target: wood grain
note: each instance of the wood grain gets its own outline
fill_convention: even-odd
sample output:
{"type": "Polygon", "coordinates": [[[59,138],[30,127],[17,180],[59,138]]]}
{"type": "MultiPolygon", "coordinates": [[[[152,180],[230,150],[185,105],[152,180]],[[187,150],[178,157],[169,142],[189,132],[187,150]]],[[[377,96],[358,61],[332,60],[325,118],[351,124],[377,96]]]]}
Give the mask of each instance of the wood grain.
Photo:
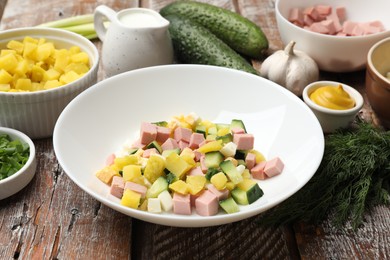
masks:
{"type": "MultiPolygon", "coordinates": [[[[103,205],[76,186],[67,176],[57,162],[51,139],[35,140],[38,163],[36,175],[31,183],[19,193],[0,202],[0,259],[124,259],[128,258],[141,259],[352,259],[383,259],[390,258],[390,207],[377,207],[365,216],[365,222],[356,233],[348,225],[340,230],[335,230],[329,221],[319,225],[311,225],[304,223],[297,223],[291,227],[265,227],[260,225],[259,216],[227,225],[205,228],[179,228],[157,225],[130,218],[103,205]]],[[[130,1],[126,0],[71,0],[67,1],[57,0],[48,1],[36,0],[0,0],[1,29],[15,28],[34,25],[66,17],[93,12],[97,5],[104,4],[116,10],[139,6],[158,10],[174,0],[155,1],[151,0],[130,1]]],[[[201,0],[239,13],[251,20],[261,27],[269,40],[270,48],[267,55],[283,47],[277,27],[274,12],[274,0],[201,0]]],[[[355,87],[365,96],[364,83],[364,71],[342,74],[321,72],[321,79],[340,81],[355,87]]],[[[360,115],[366,120],[381,126],[367,101],[360,115]]],[[[260,69],[262,59],[253,61],[255,68],[260,69]]],[[[102,67],[99,68],[99,81],[104,78],[102,67]]],[[[96,40],[95,45],[101,50],[102,43],[96,40]]]]}

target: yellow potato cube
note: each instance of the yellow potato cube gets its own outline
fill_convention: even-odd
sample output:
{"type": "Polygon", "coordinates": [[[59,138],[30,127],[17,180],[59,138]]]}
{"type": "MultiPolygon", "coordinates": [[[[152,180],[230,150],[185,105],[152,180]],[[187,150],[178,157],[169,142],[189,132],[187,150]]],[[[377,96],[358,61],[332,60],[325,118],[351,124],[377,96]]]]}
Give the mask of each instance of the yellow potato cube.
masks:
{"type": "Polygon", "coordinates": [[[9,91],[11,89],[10,84],[0,84],[0,91],[9,91]]]}
{"type": "Polygon", "coordinates": [[[238,188],[244,191],[247,191],[255,185],[258,183],[252,179],[242,179],[244,180],[237,184],[237,186],[238,188]]]}
{"type": "Polygon", "coordinates": [[[212,141],[198,148],[197,151],[201,153],[206,153],[214,151],[218,151],[223,147],[222,142],[222,140],[218,140],[216,141],[212,141]]]}
{"type": "Polygon", "coordinates": [[[37,43],[27,42],[24,44],[23,57],[28,58],[35,60],[36,60],[36,55],[37,43]]]}
{"type": "Polygon", "coordinates": [[[46,39],[44,38],[39,38],[37,44],[40,45],[45,44],[46,43],[46,39]]]}
{"type": "Polygon", "coordinates": [[[260,152],[256,150],[249,150],[250,153],[254,153],[255,154],[256,162],[257,163],[259,163],[266,160],[265,156],[260,152]]]}
{"type": "Polygon", "coordinates": [[[12,75],[5,70],[4,69],[0,69],[0,84],[7,84],[11,82],[13,78],[12,75]]]}
{"type": "Polygon", "coordinates": [[[121,204],[128,207],[132,208],[137,209],[140,204],[141,196],[141,194],[133,191],[129,189],[125,189],[121,200],[121,204]]]}
{"type": "Polygon", "coordinates": [[[191,156],[193,155],[187,154],[181,154],[180,157],[190,165],[192,166],[192,167],[196,165],[196,163],[194,159],[195,158],[191,156]]]}
{"type": "Polygon", "coordinates": [[[69,49],[69,51],[71,55],[79,53],[81,50],[79,46],[71,46],[69,49]]]}
{"type": "Polygon", "coordinates": [[[135,155],[127,155],[123,157],[116,157],[114,160],[114,164],[118,169],[119,170],[123,170],[124,166],[129,165],[138,165],[139,163],[139,156],[135,155]]]}
{"type": "Polygon", "coordinates": [[[31,91],[32,90],[32,86],[31,81],[29,78],[20,78],[16,81],[15,88],[16,89],[28,91],[31,91]]]}
{"type": "Polygon", "coordinates": [[[23,53],[24,45],[22,42],[14,40],[12,40],[7,43],[7,48],[13,50],[17,52],[15,53],[21,54],[23,53]]]}
{"type": "Polygon", "coordinates": [[[29,65],[27,61],[23,59],[24,60],[19,61],[16,67],[13,72],[22,76],[23,76],[27,73],[29,69],[29,65]]]}
{"type": "Polygon", "coordinates": [[[45,82],[43,88],[45,90],[56,88],[62,86],[63,84],[57,80],[49,80],[45,82]]]}
{"type": "Polygon", "coordinates": [[[166,157],[166,168],[171,172],[179,179],[181,179],[193,166],[189,164],[182,158],[177,154],[176,153],[172,153],[166,157]]]}
{"type": "Polygon", "coordinates": [[[37,45],[39,43],[39,39],[34,38],[29,36],[25,36],[27,37],[24,37],[23,42],[23,44],[29,43],[33,43],[37,45]]]}
{"type": "Polygon", "coordinates": [[[44,90],[44,84],[35,82],[32,82],[32,88],[33,90],[31,91],[37,91],[44,90]]]}
{"type": "Polygon", "coordinates": [[[242,172],[242,177],[246,179],[250,179],[251,177],[251,175],[249,169],[245,169],[243,173],[242,172]]]}
{"type": "Polygon", "coordinates": [[[144,175],[151,183],[155,182],[158,178],[164,174],[165,165],[165,161],[164,157],[161,156],[156,154],[152,154],[149,158],[145,167],[144,171],[144,175]]]}
{"type": "Polygon", "coordinates": [[[60,76],[60,82],[64,83],[62,84],[67,84],[72,82],[76,80],[82,76],[73,71],[70,71],[60,76]]]}
{"type": "Polygon", "coordinates": [[[83,74],[87,73],[89,71],[89,67],[85,64],[81,63],[71,63],[67,65],[64,71],[65,72],[73,71],[80,75],[83,74]]]}
{"type": "Polygon", "coordinates": [[[199,192],[203,190],[206,183],[206,179],[205,176],[199,175],[195,175],[197,176],[187,176],[186,178],[186,182],[188,185],[188,189],[190,194],[194,195],[199,193],[199,192]]]}
{"type": "Polygon", "coordinates": [[[44,74],[43,80],[45,81],[52,80],[58,80],[61,74],[61,73],[53,68],[49,68],[51,69],[46,70],[44,74]]]}
{"type": "Polygon", "coordinates": [[[233,182],[230,181],[226,183],[226,189],[230,190],[230,191],[234,189],[236,186],[233,182]]]}
{"type": "Polygon", "coordinates": [[[81,53],[73,54],[71,57],[71,62],[76,63],[89,64],[89,59],[88,54],[84,52],[79,52],[81,53]]]}
{"type": "Polygon", "coordinates": [[[9,72],[12,72],[16,67],[18,63],[18,61],[15,54],[10,53],[6,55],[0,57],[0,69],[3,69],[9,72]]]}
{"type": "Polygon", "coordinates": [[[66,67],[69,64],[70,60],[69,51],[65,49],[63,49],[55,51],[55,59],[54,68],[59,71],[64,71],[66,67]]]}
{"type": "Polygon", "coordinates": [[[112,178],[115,176],[121,176],[116,171],[107,166],[100,170],[95,174],[98,179],[107,184],[111,184],[112,178]]]}
{"type": "Polygon", "coordinates": [[[230,129],[228,128],[222,128],[218,130],[217,133],[218,136],[222,136],[226,135],[230,133],[230,129]]]}
{"type": "Polygon", "coordinates": [[[12,54],[16,55],[18,53],[14,50],[5,49],[1,50],[0,55],[0,56],[4,56],[8,54],[12,54]]]}
{"type": "Polygon", "coordinates": [[[177,192],[181,194],[186,195],[188,194],[189,190],[188,184],[182,180],[179,180],[174,182],[169,185],[169,188],[175,192],[177,192]]]}
{"type": "Polygon", "coordinates": [[[211,177],[210,182],[219,190],[221,190],[225,188],[228,180],[226,176],[223,172],[219,172],[211,177]]]}
{"type": "Polygon", "coordinates": [[[38,45],[36,52],[36,55],[37,61],[43,61],[47,59],[51,56],[54,51],[55,48],[53,43],[52,42],[49,42],[38,45]]]}
{"type": "Polygon", "coordinates": [[[142,176],[141,170],[141,166],[139,165],[127,165],[123,167],[123,170],[122,175],[124,180],[127,181],[132,181],[142,176]]]}
{"type": "Polygon", "coordinates": [[[41,82],[44,78],[45,73],[46,73],[44,69],[37,65],[33,65],[31,71],[31,80],[34,82],[41,82]]]}

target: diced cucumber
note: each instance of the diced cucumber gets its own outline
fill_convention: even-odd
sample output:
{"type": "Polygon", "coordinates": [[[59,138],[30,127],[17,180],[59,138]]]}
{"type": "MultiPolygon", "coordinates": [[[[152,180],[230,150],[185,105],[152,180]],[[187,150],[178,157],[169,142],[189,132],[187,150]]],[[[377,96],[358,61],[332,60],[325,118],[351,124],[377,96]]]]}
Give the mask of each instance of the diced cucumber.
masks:
{"type": "Polygon", "coordinates": [[[154,124],[158,126],[166,127],[168,124],[168,122],[166,121],[157,121],[159,122],[155,122],[151,123],[154,124]]]}
{"type": "Polygon", "coordinates": [[[195,128],[195,132],[198,133],[200,133],[204,135],[205,138],[206,136],[207,130],[205,125],[197,125],[195,128]]]}
{"type": "Polygon", "coordinates": [[[220,164],[224,159],[224,156],[218,151],[212,151],[214,152],[209,152],[205,154],[205,161],[204,161],[207,168],[218,168],[220,164]]]}
{"type": "Polygon", "coordinates": [[[163,177],[160,177],[156,179],[156,180],[147,191],[146,196],[148,198],[156,198],[162,191],[167,190],[168,190],[168,184],[167,180],[163,177]]]}
{"type": "Polygon", "coordinates": [[[232,191],[232,195],[235,199],[237,203],[241,204],[242,203],[250,204],[254,202],[264,195],[262,190],[259,186],[257,182],[251,179],[244,179],[243,181],[238,184],[236,188],[232,191]]]}
{"type": "Polygon", "coordinates": [[[222,162],[219,165],[222,170],[229,178],[234,184],[236,184],[240,183],[243,179],[242,175],[239,173],[231,160],[226,160],[222,162]]]}
{"type": "Polygon", "coordinates": [[[160,154],[162,153],[162,149],[160,144],[156,141],[153,141],[147,145],[146,148],[148,149],[155,148],[159,153],[160,154]]]}
{"type": "Polygon", "coordinates": [[[214,127],[210,127],[207,132],[208,132],[209,135],[217,135],[217,131],[218,131],[216,126],[212,126],[214,127]]]}
{"type": "Polygon", "coordinates": [[[219,201],[219,204],[224,211],[229,214],[231,214],[239,211],[239,208],[237,204],[233,198],[231,196],[230,198],[223,200],[219,201]]]}
{"type": "Polygon", "coordinates": [[[161,155],[166,158],[167,157],[172,153],[180,154],[180,148],[173,148],[175,149],[164,150],[161,155]]]}
{"type": "Polygon", "coordinates": [[[166,175],[166,179],[168,183],[169,184],[170,184],[178,180],[177,176],[174,174],[170,172],[166,175]]]}
{"type": "Polygon", "coordinates": [[[246,134],[247,132],[245,126],[242,120],[236,119],[232,119],[230,126],[230,129],[237,128],[243,129],[245,132],[246,134]]]}
{"type": "Polygon", "coordinates": [[[226,128],[230,128],[230,125],[229,124],[221,123],[217,123],[216,126],[217,130],[223,129],[226,128]]]}
{"type": "Polygon", "coordinates": [[[221,171],[217,168],[209,168],[206,173],[205,176],[205,178],[209,181],[210,181],[212,176],[220,172],[221,171]]]}
{"type": "Polygon", "coordinates": [[[243,205],[247,205],[249,204],[248,199],[246,192],[238,188],[236,188],[231,191],[232,198],[236,201],[235,202],[238,204],[243,205]]]}
{"type": "Polygon", "coordinates": [[[218,136],[217,135],[216,140],[222,140],[222,143],[228,143],[233,141],[233,135],[230,133],[227,134],[222,136],[218,136]]]}
{"type": "Polygon", "coordinates": [[[247,150],[236,150],[236,154],[235,154],[234,158],[238,160],[245,160],[246,156],[248,152],[247,150]]]}
{"type": "Polygon", "coordinates": [[[136,153],[139,149],[137,148],[133,148],[129,150],[128,154],[131,155],[136,153]]]}

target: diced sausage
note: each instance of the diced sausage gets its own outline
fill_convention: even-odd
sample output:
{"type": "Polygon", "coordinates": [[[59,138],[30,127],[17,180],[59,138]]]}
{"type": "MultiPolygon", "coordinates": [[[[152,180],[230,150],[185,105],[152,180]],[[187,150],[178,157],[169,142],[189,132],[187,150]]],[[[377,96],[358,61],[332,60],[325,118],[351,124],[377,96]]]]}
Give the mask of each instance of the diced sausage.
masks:
{"type": "Polygon", "coordinates": [[[184,149],[189,147],[189,143],[185,141],[181,140],[179,142],[178,140],[178,145],[181,150],[185,150],[184,149]]]}
{"type": "Polygon", "coordinates": [[[202,216],[211,216],[217,214],[218,212],[219,205],[217,196],[209,190],[205,190],[195,201],[195,208],[197,213],[202,216]]]}
{"type": "Polygon", "coordinates": [[[175,192],[173,196],[173,212],[176,214],[186,215],[190,215],[192,213],[191,211],[191,207],[190,194],[185,195],[175,192]]]}
{"type": "Polygon", "coordinates": [[[148,188],[140,184],[128,181],[125,184],[124,189],[129,189],[133,191],[141,194],[141,198],[144,198],[146,194],[148,188]]]}
{"type": "Polygon", "coordinates": [[[122,198],[124,190],[125,183],[122,177],[118,176],[114,176],[112,180],[111,186],[110,189],[110,194],[118,198],[122,198]]]}
{"type": "Polygon", "coordinates": [[[213,193],[213,194],[217,196],[218,200],[223,200],[228,198],[229,194],[229,190],[225,188],[226,189],[218,190],[213,184],[209,184],[208,186],[207,184],[207,189],[213,193]]]}
{"type": "Polygon", "coordinates": [[[154,124],[146,122],[143,122],[141,125],[140,138],[140,142],[143,144],[148,144],[156,139],[157,135],[157,126],[154,124]]]}
{"type": "Polygon", "coordinates": [[[143,152],[142,157],[147,158],[149,158],[151,154],[159,154],[158,150],[155,148],[151,148],[147,149],[143,152]]]}
{"type": "Polygon", "coordinates": [[[164,143],[169,137],[170,139],[171,133],[171,129],[166,127],[158,126],[157,127],[157,132],[156,141],[160,143],[164,143]]]}
{"type": "Polygon", "coordinates": [[[188,172],[187,176],[203,176],[205,175],[202,170],[200,166],[198,166],[193,168],[188,172]]]}
{"type": "Polygon", "coordinates": [[[273,159],[266,162],[264,169],[265,174],[269,177],[271,177],[275,176],[279,174],[283,171],[284,167],[284,163],[282,161],[279,157],[277,157],[273,159]]]}
{"type": "Polygon", "coordinates": [[[267,178],[267,176],[264,171],[264,170],[266,163],[267,162],[263,161],[255,165],[250,171],[252,175],[252,177],[256,179],[263,180],[267,178]]]}
{"type": "Polygon", "coordinates": [[[336,13],[338,17],[340,22],[343,23],[346,19],[346,11],[345,7],[341,6],[340,7],[336,7],[335,10],[336,13]]]}
{"type": "Polygon", "coordinates": [[[303,13],[304,15],[308,15],[309,17],[315,21],[318,21],[319,19],[319,14],[317,10],[313,7],[308,7],[304,9],[303,13]]]}
{"type": "Polygon", "coordinates": [[[256,155],[253,153],[249,153],[251,152],[247,153],[246,157],[245,158],[246,167],[250,170],[255,166],[256,162],[256,155]]]}
{"type": "Polygon", "coordinates": [[[303,20],[303,15],[302,11],[298,8],[293,8],[290,10],[289,17],[289,21],[298,25],[298,26],[300,25],[302,26],[304,21],[303,20]]]}
{"type": "Polygon", "coordinates": [[[246,150],[253,149],[254,145],[254,136],[251,134],[247,134],[234,134],[233,137],[233,141],[237,146],[237,150],[246,150]]]}
{"type": "Polygon", "coordinates": [[[179,146],[177,142],[172,138],[168,138],[161,146],[162,150],[170,150],[174,149],[179,148],[179,146]]]}
{"type": "Polygon", "coordinates": [[[205,142],[205,138],[203,134],[199,133],[192,133],[191,138],[190,136],[189,147],[194,150],[195,149],[199,148],[199,146],[204,140],[205,142]]]}
{"type": "Polygon", "coordinates": [[[190,138],[192,134],[192,130],[187,128],[181,127],[177,127],[174,131],[174,138],[177,142],[182,141],[184,141],[188,143],[190,142],[190,138]]]}
{"type": "Polygon", "coordinates": [[[317,5],[316,7],[315,5],[315,10],[317,11],[319,15],[324,16],[325,16],[325,17],[331,13],[332,7],[328,5],[317,5]]]}

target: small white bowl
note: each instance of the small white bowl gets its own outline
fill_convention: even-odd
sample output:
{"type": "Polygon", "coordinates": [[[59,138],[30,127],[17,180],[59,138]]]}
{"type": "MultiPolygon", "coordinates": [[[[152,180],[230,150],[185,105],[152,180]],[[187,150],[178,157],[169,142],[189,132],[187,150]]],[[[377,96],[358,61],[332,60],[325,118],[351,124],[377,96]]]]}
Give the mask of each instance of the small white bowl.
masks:
{"type": "Polygon", "coordinates": [[[365,0],[293,0],[276,0],[275,10],[277,25],[283,42],[286,46],[293,39],[296,43],[296,49],[303,51],[315,60],[318,65],[319,69],[332,72],[349,72],[364,69],[366,64],[367,54],[371,46],[380,40],[390,36],[390,17],[385,10],[390,10],[390,1],[386,0],[376,0],[371,3],[365,0]],[[288,20],[289,13],[292,8],[302,8],[317,5],[329,5],[333,7],[345,6],[348,20],[358,22],[366,22],[378,20],[382,22],[386,30],[382,32],[374,34],[362,36],[337,36],[321,34],[307,30],[295,25],[288,20]]]}
{"type": "Polygon", "coordinates": [[[99,59],[99,54],[95,45],[87,39],[77,34],[65,30],[49,28],[43,28],[28,27],[8,30],[0,32],[0,49],[4,49],[10,40],[22,40],[26,35],[35,38],[44,38],[54,43],[56,48],[68,48],[72,46],[79,46],[81,50],[87,53],[90,59],[90,70],[80,78],[75,81],[60,87],[48,90],[32,92],[0,92],[0,126],[16,129],[24,133],[33,139],[48,137],[52,135],[54,127],[58,117],[67,104],[80,93],[91,86],[96,83],[99,59]]]}
{"type": "Polygon", "coordinates": [[[339,82],[329,81],[318,81],[312,83],[305,87],[303,93],[303,97],[304,101],[310,108],[313,111],[320,123],[324,133],[330,133],[340,128],[347,128],[354,119],[356,115],[360,110],[363,106],[363,98],[361,94],[355,89],[345,84],[339,82]],[[332,86],[337,87],[341,84],[343,88],[355,101],[355,105],[352,109],[339,110],[331,109],[318,105],[310,99],[311,93],[317,89],[324,86],[332,86]]]}
{"type": "Polygon", "coordinates": [[[7,134],[14,140],[20,140],[20,141],[28,144],[30,148],[30,154],[28,159],[24,166],[20,170],[9,177],[4,179],[0,180],[0,200],[8,197],[15,194],[22,189],[31,181],[35,174],[36,170],[36,157],[35,148],[34,144],[30,138],[22,132],[9,128],[0,127],[0,134],[7,134]]]}

